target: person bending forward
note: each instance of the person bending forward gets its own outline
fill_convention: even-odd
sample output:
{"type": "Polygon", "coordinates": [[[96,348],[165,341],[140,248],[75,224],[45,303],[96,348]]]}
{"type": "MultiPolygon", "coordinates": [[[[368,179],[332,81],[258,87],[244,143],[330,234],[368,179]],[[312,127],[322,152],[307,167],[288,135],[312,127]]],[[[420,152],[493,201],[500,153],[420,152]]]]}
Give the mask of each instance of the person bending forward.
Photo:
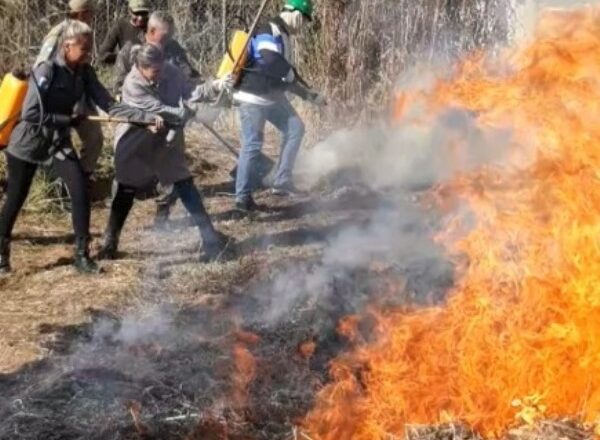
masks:
{"type": "Polygon", "coordinates": [[[195,101],[214,98],[215,91],[212,83],[194,88],[180,69],[165,61],[163,51],[151,44],[144,44],[135,55],[135,65],[127,76],[122,89],[122,99],[125,103],[156,116],[156,131],[124,123],[117,128],[115,143],[115,165],[118,188],[112,203],[104,244],[99,257],[105,259],[116,259],[120,233],[133,204],[136,190],[147,185],[155,176],[163,186],[173,185],[179,197],[200,230],[204,260],[212,260],[218,257],[228,242],[229,238],[215,229],[203,205],[201,196],[187,167],[184,152],[184,124],[195,113],[180,103],[191,98],[195,101]]]}

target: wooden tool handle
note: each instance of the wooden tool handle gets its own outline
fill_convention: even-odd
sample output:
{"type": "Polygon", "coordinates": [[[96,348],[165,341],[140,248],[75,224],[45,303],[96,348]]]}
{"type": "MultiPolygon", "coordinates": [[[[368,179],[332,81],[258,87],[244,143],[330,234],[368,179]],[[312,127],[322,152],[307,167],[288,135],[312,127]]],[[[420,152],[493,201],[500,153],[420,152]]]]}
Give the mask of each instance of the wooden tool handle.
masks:
{"type": "Polygon", "coordinates": [[[115,123],[113,124],[122,123],[127,123],[135,125],[147,126],[151,126],[155,125],[155,122],[151,122],[139,120],[134,120],[126,118],[109,116],[93,116],[91,115],[86,117],[87,120],[96,122],[107,123],[115,123]]]}
{"type": "MultiPolygon", "coordinates": [[[[251,26],[248,33],[248,38],[242,50],[242,54],[246,53],[251,42],[254,33],[270,0],[263,0],[263,1],[251,26]]],[[[234,75],[237,74],[241,62],[244,56],[239,56],[235,61],[232,72],[234,75]]],[[[219,94],[215,103],[216,106],[220,106],[226,89],[222,89],[219,94]]]]}

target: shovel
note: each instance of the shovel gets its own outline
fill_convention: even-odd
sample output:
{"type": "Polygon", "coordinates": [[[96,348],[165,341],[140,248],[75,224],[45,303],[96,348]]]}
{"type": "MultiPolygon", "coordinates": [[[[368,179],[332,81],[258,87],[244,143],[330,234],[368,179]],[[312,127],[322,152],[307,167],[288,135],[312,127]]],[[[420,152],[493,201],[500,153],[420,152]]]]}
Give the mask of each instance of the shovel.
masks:
{"type": "MultiPolygon", "coordinates": [[[[276,163],[270,158],[261,152],[257,160],[255,173],[258,179],[264,186],[268,186],[268,178],[276,163]]],[[[237,150],[214,129],[209,124],[201,123],[215,138],[219,140],[226,149],[238,160],[239,158],[239,154],[237,150]]],[[[235,182],[237,175],[237,171],[238,167],[236,166],[230,171],[229,175],[235,182]]]]}

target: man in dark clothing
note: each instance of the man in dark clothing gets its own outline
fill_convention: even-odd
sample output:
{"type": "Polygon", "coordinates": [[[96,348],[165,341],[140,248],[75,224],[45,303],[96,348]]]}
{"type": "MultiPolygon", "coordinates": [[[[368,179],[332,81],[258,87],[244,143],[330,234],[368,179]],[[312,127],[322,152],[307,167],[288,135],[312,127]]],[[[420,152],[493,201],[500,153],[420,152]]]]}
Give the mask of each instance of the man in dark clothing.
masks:
{"type": "MultiPolygon", "coordinates": [[[[150,15],[147,30],[143,37],[144,43],[148,43],[158,47],[162,50],[165,60],[177,67],[182,71],[185,77],[193,81],[199,81],[200,77],[199,73],[191,64],[184,49],[172,36],[173,32],[172,17],[164,12],[155,12],[150,15]]],[[[143,45],[139,43],[128,42],[119,52],[116,59],[114,77],[114,93],[119,95],[125,79],[133,66],[133,58],[132,53],[143,45]]]]}
{"type": "Polygon", "coordinates": [[[129,0],[129,17],[121,19],[110,29],[103,42],[99,50],[99,62],[106,64],[114,64],[116,60],[118,52],[129,42],[133,44],[141,44],[143,41],[143,34],[146,30],[151,7],[149,0],[129,0]]]}
{"type": "Polygon", "coordinates": [[[71,19],[63,31],[56,56],[33,69],[20,120],[13,131],[6,152],[8,171],[8,188],[5,202],[0,212],[0,273],[10,272],[10,242],[13,228],[19,213],[26,199],[38,165],[50,162],[56,172],[64,181],[69,191],[73,207],[72,216],[76,245],[74,265],[81,273],[93,273],[98,271],[98,267],[89,255],[90,204],[87,191],[87,179],[78,157],[75,153],[71,139],[71,129],[82,121],[82,116],[73,116],[75,107],[84,94],[103,110],[113,115],[151,121],[154,115],[116,103],[98,79],[89,61],[92,44],[92,30],[87,24],[71,19]]]}

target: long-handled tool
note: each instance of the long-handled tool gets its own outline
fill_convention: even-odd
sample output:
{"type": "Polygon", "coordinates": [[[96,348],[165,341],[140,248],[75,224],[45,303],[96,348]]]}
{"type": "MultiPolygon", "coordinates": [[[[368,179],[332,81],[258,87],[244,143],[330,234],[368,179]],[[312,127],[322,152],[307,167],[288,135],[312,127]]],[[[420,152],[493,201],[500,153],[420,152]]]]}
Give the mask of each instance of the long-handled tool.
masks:
{"type": "MultiPolygon", "coordinates": [[[[258,156],[256,167],[256,173],[260,182],[266,185],[265,179],[269,176],[275,165],[274,161],[263,153],[258,156]]],[[[236,160],[239,159],[239,154],[237,150],[217,132],[214,128],[207,124],[203,123],[201,124],[217,139],[221,142],[226,149],[232,153],[236,160]]],[[[230,176],[235,180],[237,176],[237,166],[230,172],[230,176]]]]}
{"type": "Polygon", "coordinates": [[[96,122],[105,123],[111,123],[118,124],[123,123],[127,124],[143,126],[144,127],[149,127],[157,124],[153,121],[147,121],[131,119],[122,117],[104,116],[99,116],[90,115],[86,116],[87,120],[96,122]]]}
{"type": "MultiPolygon", "coordinates": [[[[246,53],[251,42],[251,40],[258,26],[266,8],[270,0],[263,0],[253,22],[248,32],[248,38],[243,47],[241,54],[246,53]]],[[[245,56],[239,56],[235,61],[233,66],[232,73],[236,78],[236,83],[239,78],[239,74],[241,69],[241,63],[245,60],[245,56]]],[[[222,100],[226,91],[224,88],[219,94],[216,101],[214,105],[217,106],[222,106],[222,100]]]]}

